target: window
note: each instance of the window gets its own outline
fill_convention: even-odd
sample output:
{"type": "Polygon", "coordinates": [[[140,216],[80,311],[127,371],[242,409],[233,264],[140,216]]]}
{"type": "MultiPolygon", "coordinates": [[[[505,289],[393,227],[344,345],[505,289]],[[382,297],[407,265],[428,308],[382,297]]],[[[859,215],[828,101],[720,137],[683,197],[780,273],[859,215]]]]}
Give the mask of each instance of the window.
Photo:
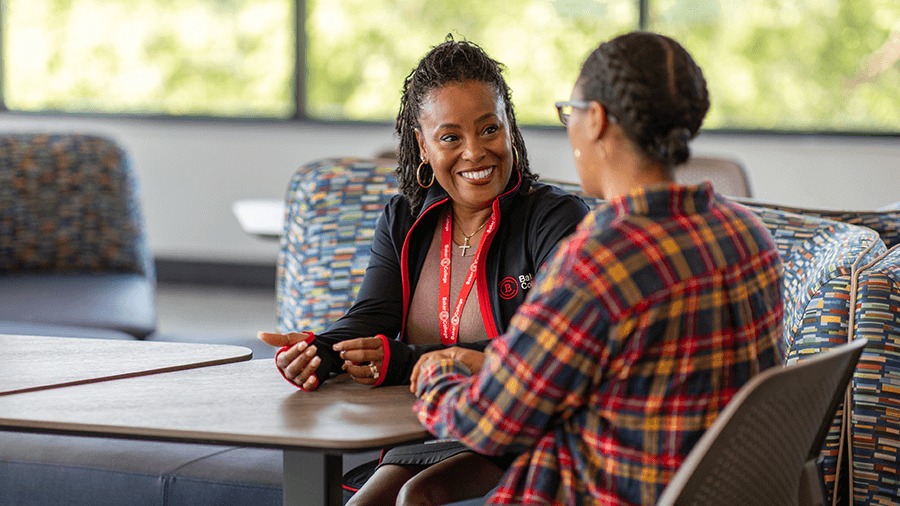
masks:
{"type": "Polygon", "coordinates": [[[176,115],[289,117],[296,108],[292,84],[294,69],[294,0],[5,0],[3,23],[4,47],[3,94],[6,107],[12,110],[157,114],[176,115]]]}
{"type": "Polygon", "coordinates": [[[712,105],[705,128],[793,131],[807,132],[834,131],[900,133],[900,74],[897,63],[900,52],[900,3],[893,0],[747,0],[740,2],[709,0],[652,0],[649,29],[672,36],[689,50],[701,66],[708,81],[712,105]]]}
{"type": "Polygon", "coordinates": [[[487,53],[507,67],[506,75],[520,123],[558,124],[553,102],[569,96],[581,62],[599,41],[638,26],[638,9],[635,0],[582,1],[562,0],[456,0],[450,2],[363,0],[309,0],[307,4],[308,114],[316,118],[364,120],[384,120],[396,117],[403,80],[429,48],[441,42],[447,34],[478,43],[487,53]]]}
{"type": "Polygon", "coordinates": [[[7,109],[21,111],[58,111],[260,118],[306,118],[314,120],[391,122],[396,115],[402,81],[425,52],[449,35],[476,42],[505,65],[519,119],[525,125],[557,125],[552,102],[568,97],[582,59],[602,40],[639,27],[670,35],[684,44],[704,69],[713,101],[705,129],[900,134],[900,14],[897,0],[624,0],[455,0],[451,2],[407,0],[4,0],[2,31],[2,97],[7,109]]]}

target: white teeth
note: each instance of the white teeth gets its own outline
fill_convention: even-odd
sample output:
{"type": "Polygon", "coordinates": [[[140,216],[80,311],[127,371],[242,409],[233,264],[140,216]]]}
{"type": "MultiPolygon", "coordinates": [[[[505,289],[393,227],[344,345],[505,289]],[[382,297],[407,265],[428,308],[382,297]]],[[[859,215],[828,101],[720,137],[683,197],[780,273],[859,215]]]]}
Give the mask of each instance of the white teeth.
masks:
{"type": "Polygon", "coordinates": [[[492,174],[494,168],[490,168],[485,170],[474,172],[465,172],[461,173],[462,177],[473,180],[482,179],[487,177],[492,174]]]}

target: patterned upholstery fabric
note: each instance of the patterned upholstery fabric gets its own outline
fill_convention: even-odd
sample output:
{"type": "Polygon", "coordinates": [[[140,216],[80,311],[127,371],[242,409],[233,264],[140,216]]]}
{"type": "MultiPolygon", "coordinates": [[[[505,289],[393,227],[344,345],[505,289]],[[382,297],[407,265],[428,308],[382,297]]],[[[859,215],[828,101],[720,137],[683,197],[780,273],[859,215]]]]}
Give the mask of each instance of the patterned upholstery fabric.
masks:
{"type": "Polygon", "coordinates": [[[858,280],[854,332],[854,337],[868,340],[852,383],[852,402],[850,430],[852,444],[854,503],[868,505],[900,505],[900,470],[898,466],[898,453],[900,449],[900,260],[900,247],[895,247],[883,258],[861,272],[858,280]]]}
{"type": "Polygon", "coordinates": [[[0,273],[64,271],[69,272],[129,272],[153,276],[151,256],[146,243],[136,181],[127,156],[113,141],[99,137],[83,135],[45,135],[16,134],[0,136],[0,273]]]}
{"type": "Polygon", "coordinates": [[[286,220],[278,260],[277,309],[279,330],[321,332],[347,311],[354,301],[367,267],[376,224],[390,198],[398,192],[394,173],[396,162],[388,160],[326,159],[303,166],[292,176],[286,196],[286,220]]]}
{"type": "MultiPolygon", "coordinates": [[[[848,338],[852,276],[854,264],[859,260],[860,265],[869,262],[886,250],[877,233],[869,229],[845,223],[791,213],[774,208],[746,206],[758,215],[773,237],[784,263],[785,319],[781,349],[785,363],[792,363],[847,342],[848,338]]],[[[825,475],[829,498],[834,486],[842,426],[843,406],[838,409],[823,450],[825,461],[825,475]]]]}
{"type": "Polygon", "coordinates": [[[873,229],[879,234],[888,248],[900,244],[900,202],[874,211],[823,210],[784,206],[776,204],[762,203],[744,199],[736,199],[737,201],[751,206],[772,208],[792,213],[819,217],[866,227],[873,229]]]}

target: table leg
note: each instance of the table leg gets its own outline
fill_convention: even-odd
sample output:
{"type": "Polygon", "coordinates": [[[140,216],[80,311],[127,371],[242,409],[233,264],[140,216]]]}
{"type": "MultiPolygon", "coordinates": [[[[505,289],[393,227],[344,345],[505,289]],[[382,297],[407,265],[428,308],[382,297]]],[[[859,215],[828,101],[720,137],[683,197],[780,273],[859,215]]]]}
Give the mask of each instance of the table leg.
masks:
{"type": "Polygon", "coordinates": [[[342,474],[343,464],[341,455],[324,454],[320,452],[293,450],[283,450],[283,506],[342,506],[342,474]]]}

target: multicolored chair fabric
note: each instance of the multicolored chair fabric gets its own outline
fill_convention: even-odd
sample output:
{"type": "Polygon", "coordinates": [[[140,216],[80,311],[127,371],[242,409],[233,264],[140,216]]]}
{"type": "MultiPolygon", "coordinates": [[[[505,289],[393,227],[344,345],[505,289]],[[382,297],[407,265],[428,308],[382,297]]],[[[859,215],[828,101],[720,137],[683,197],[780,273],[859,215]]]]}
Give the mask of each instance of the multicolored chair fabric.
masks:
{"type": "Polygon", "coordinates": [[[277,303],[278,327],[281,332],[298,331],[321,332],[346,312],[355,300],[369,261],[371,244],[377,222],[390,198],[398,192],[395,174],[396,162],[391,160],[327,159],[305,165],[295,172],[289,184],[286,199],[286,218],[277,265],[277,303]]]}
{"type": "MultiPolygon", "coordinates": [[[[867,228],[821,218],[791,213],[774,208],[746,206],[758,215],[771,234],[780,253],[784,267],[784,286],[785,320],[780,350],[785,363],[793,363],[848,342],[854,267],[871,261],[887,249],[875,232],[867,228]]],[[[829,497],[833,494],[838,468],[838,458],[843,428],[843,405],[839,408],[823,449],[825,477],[829,497]]],[[[841,495],[847,492],[839,487],[841,495]]]]}
{"type": "Polygon", "coordinates": [[[155,330],[155,272],[144,225],[137,180],[127,154],[112,140],[98,136],[65,134],[0,134],[0,294],[0,321],[19,322],[118,330],[142,338],[155,330]]]}
{"type": "Polygon", "coordinates": [[[147,275],[153,274],[152,260],[147,244],[136,179],[128,156],[117,144],[106,138],[84,135],[41,135],[19,134],[0,136],[0,273],[35,271],[96,272],[129,272],[147,275]]]}
{"type": "Polygon", "coordinates": [[[866,227],[876,230],[888,248],[900,244],[900,202],[873,211],[825,210],[786,206],[777,204],[765,203],[744,199],[735,200],[749,206],[773,208],[792,213],[829,219],[866,227]]]}
{"type": "Polygon", "coordinates": [[[851,461],[854,505],[900,505],[900,465],[897,460],[900,449],[900,245],[859,271],[855,305],[853,338],[866,338],[868,342],[852,381],[852,402],[850,422],[851,461]]]}

